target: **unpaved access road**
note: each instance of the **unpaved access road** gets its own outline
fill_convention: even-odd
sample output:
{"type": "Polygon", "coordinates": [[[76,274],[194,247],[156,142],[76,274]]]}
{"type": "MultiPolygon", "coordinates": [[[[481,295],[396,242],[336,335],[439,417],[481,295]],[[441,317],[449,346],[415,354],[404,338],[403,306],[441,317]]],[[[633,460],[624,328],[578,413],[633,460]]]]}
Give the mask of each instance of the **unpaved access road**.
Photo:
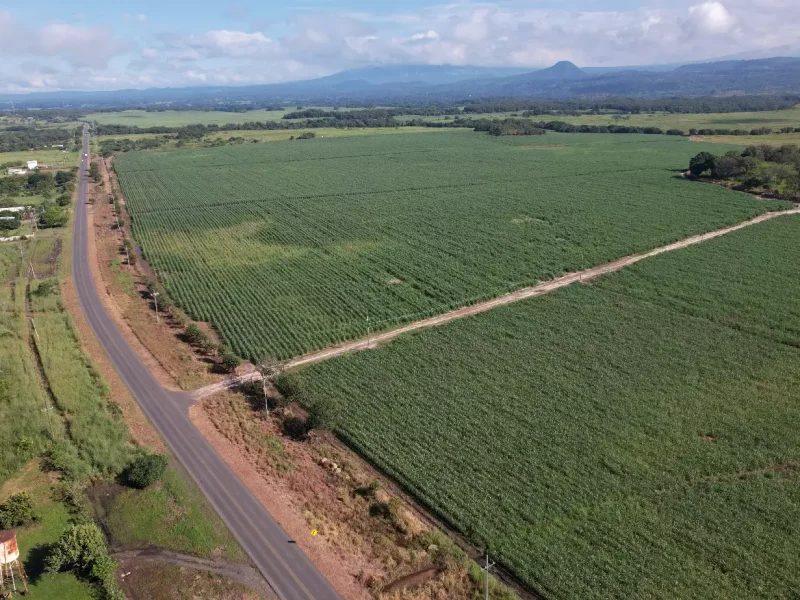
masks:
{"type": "MultiPolygon", "coordinates": [[[[290,369],[324,361],[344,354],[371,349],[388,342],[401,335],[421,329],[434,327],[455,320],[479,314],[499,307],[535,297],[545,295],[578,282],[589,281],[605,274],[615,272],[648,258],[708,241],[725,235],[781,216],[800,214],[800,206],[786,211],[768,212],[752,219],[732,226],[706,233],[697,235],[645,252],[632,255],[578,272],[569,273],[555,279],[509,293],[494,299],[461,308],[430,318],[414,322],[388,331],[305,355],[286,362],[283,367],[290,369]]],[[[192,400],[196,401],[227,389],[232,389],[247,382],[260,379],[260,374],[256,371],[196,390],[191,393],[192,400]]]]}

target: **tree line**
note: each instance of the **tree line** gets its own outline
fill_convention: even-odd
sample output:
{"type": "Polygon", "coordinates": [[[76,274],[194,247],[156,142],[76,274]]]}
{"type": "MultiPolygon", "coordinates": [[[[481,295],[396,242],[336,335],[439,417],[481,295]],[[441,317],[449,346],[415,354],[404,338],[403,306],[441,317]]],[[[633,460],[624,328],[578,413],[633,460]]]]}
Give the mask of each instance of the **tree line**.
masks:
{"type": "Polygon", "coordinates": [[[762,112],[789,109],[800,103],[800,95],[751,95],[716,97],[678,97],[653,99],[629,97],[592,98],[568,100],[536,100],[506,99],[466,102],[463,109],[464,114],[507,112],[521,112],[526,111],[534,115],[557,114],[573,115],[584,114],[598,114],[609,111],[627,114],[636,114],[656,112],[685,114],[698,113],[762,112]]]}
{"type": "Polygon", "coordinates": [[[747,191],[764,193],[791,200],[800,200],[800,145],[788,144],[777,147],[766,145],[750,146],[742,151],[731,151],[721,156],[717,156],[708,152],[701,152],[691,159],[689,167],[690,175],[697,178],[705,177],[732,183],[734,187],[747,191]]]}
{"type": "MultiPolygon", "coordinates": [[[[614,124],[604,125],[573,124],[561,121],[541,121],[534,124],[541,129],[565,133],[632,133],[685,136],[688,132],[678,129],[671,129],[665,130],[659,127],[645,126],[619,125],[614,124]]],[[[767,135],[773,133],[773,128],[761,127],[750,130],[738,129],[690,129],[687,135],[707,135],[734,136],[767,135]]],[[[780,133],[800,132],[800,128],[787,127],[780,130],[780,133]]],[[[522,115],[526,117],[532,116],[526,112],[522,115]]]]}

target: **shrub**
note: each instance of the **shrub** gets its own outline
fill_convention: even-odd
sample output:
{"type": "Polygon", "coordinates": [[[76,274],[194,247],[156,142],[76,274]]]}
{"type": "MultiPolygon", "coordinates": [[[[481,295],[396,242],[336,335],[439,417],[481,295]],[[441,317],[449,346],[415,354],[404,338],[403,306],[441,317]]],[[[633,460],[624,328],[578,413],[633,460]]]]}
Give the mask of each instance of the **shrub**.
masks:
{"type": "Polygon", "coordinates": [[[105,597],[114,600],[124,598],[114,578],[114,573],[118,567],[117,563],[110,558],[104,537],[98,526],[93,521],[72,525],[63,532],[59,540],[50,547],[49,553],[45,559],[45,569],[47,573],[54,574],[61,571],[72,571],[80,577],[88,579],[97,584],[105,597]]]}
{"type": "Polygon", "coordinates": [[[310,419],[305,419],[297,417],[288,417],[282,422],[282,427],[284,434],[294,439],[299,440],[306,436],[310,430],[310,419]]]}
{"type": "Polygon", "coordinates": [[[0,229],[5,230],[14,230],[19,228],[20,224],[20,219],[18,214],[10,211],[0,211],[0,229]]]}
{"type": "Polygon", "coordinates": [[[185,330],[185,334],[190,343],[198,343],[202,340],[205,334],[196,324],[192,323],[187,326],[185,330]]]}
{"type": "Polygon", "coordinates": [[[689,169],[693,176],[699,176],[703,173],[713,168],[716,158],[714,155],[707,152],[701,152],[691,159],[689,169]]]}
{"type": "Polygon", "coordinates": [[[53,544],[45,561],[46,571],[50,573],[56,573],[63,570],[69,571],[74,570],[84,576],[89,576],[96,561],[101,558],[108,555],[104,537],[100,529],[93,522],[77,525],[72,525],[65,530],[58,541],[53,544]]]}
{"type": "Polygon", "coordinates": [[[40,282],[36,289],[31,292],[32,295],[39,297],[46,297],[53,293],[57,288],[58,284],[56,280],[51,279],[40,282]]]}
{"type": "Polygon", "coordinates": [[[0,529],[8,529],[25,525],[30,523],[37,519],[34,502],[32,496],[27,492],[23,491],[10,497],[0,508],[0,529]]]}
{"type": "Polygon", "coordinates": [[[135,460],[126,470],[124,477],[127,484],[133,488],[143,489],[152,485],[161,479],[165,473],[168,465],[168,458],[163,455],[154,454],[143,456],[135,460]]]}
{"type": "Polygon", "coordinates": [[[336,427],[339,416],[339,406],[334,401],[327,399],[317,401],[310,407],[310,415],[308,419],[308,429],[332,429],[336,427]]]}
{"type": "Polygon", "coordinates": [[[717,178],[726,179],[732,178],[740,175],[742,171],[739,158],[735,156],[726,155],[716,160],[712,169],[712,175],[717,178]]]}
{"type": "Polygon", "coordinates": [[[40,217],[39,224],[40,228],[47,228],[62,227],[66,225],[68,221],[68,216],[64,208],[56,206],[48,206],[43,212],[40,217]]]}
{"type": "Polygon", "coordinates": [[[307,396],[300,377],[296,373],[288,372],[282,372],[274,379],[274,384],[282,396],[288,401],[296,402],[303,405],[307,404],[307,396]]]}
{"type": "Polygon", "coordinates": [[[241,360],[233,351],[228,348],[224,348],[220,351],[222,352],[222,365],[227,371],[232,372],[241,365],[241,360]]]}

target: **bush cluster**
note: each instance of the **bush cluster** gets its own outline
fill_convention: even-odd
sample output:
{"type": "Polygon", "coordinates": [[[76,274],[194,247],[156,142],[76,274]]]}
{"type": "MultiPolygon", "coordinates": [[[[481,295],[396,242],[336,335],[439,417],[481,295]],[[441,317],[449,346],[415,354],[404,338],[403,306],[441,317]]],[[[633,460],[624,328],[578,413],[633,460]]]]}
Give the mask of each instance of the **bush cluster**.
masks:
{"type": "Polygon", "coordinates": [[[135,460],[126,470],[123,475],[126,484],[137,489],[143,489],[152,485],[161,479],[165,473],[168,465],[168,459],[165,455],[154,454],[150,455],[145,455],[135,460]]]}
{"type": "Polygon", "coordinates": [[[86,522],[72,525],[65,530],[58,541],[51,546],[45,561],[45,569],[47,573],[53,574],[63,571],[71,571],[80,577],[93,582],[99,589],[104,597],[113,600],[122,600],[123,595],[115,579],[114,574],[118,565],[109,555],[108,549],[102,532],[97,525],[92,522],[86,522]]]}
{"type": "Polygon", "coordinates": [[[37,519],[34,502],[32,496],[27,492],[23,491],[10,497],[4,504],[0,505],[0,530],[9,529],[26,525],[37,519]]]}
{"type": "Polygon", "coordinates": [[[708,175],[716,179],[736,181],[747,190],[763,189],[789,199],[800,199],[800,145],[785,145],[778,147],[763,145],[749,147],[742,151],[731,151],[722,156],[716,156],[707,152],[702,152],[691,158],[689,171],[696,177],[708,175]]]}

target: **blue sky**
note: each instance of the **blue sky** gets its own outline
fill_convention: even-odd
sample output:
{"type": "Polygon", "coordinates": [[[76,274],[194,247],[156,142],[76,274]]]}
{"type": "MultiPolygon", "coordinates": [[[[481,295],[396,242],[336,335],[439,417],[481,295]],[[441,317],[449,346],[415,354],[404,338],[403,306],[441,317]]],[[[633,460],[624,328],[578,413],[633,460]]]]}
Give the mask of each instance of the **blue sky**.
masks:
{"type": "Polygon", "coordinates": [[[193,85],[268,83],[321,76],[345,69],[378,64],[464,64],[494,66],[544,67],[568,59],[583,67],[687,62],[734,55],[754,57],[800,53],[800,0],[511,0],[495,2],[432,2],[428,0],[381,2],[362,0],[304,0],[292,2],[149,0],[113,2],[40,0],[28,3],[0,1],[0,92],[17,92],[65,89],[109,89],[193,85]]]}

